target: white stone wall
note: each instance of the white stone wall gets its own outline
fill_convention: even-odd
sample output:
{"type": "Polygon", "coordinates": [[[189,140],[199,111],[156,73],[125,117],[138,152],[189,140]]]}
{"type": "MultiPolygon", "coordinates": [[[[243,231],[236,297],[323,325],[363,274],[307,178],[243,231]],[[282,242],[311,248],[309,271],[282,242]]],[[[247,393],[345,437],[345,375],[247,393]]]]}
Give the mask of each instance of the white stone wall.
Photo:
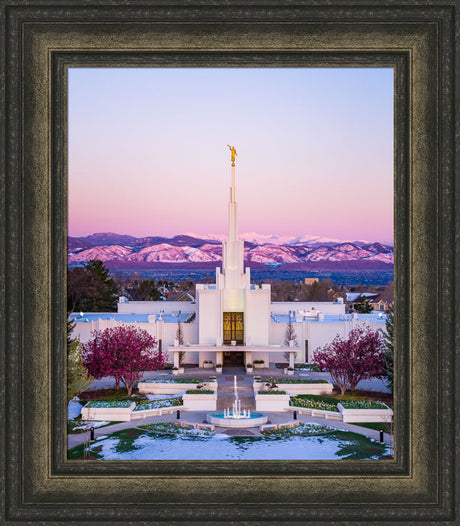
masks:
{"type": "Polygon", "coordinates": [[[117,304],[118,309],[118,313],[127,314],[157,314],[161,311],[168,313],[178,313],[179,309],[183,313],[191,313],[196,312],[196,303],[177,301],[129,301],[127,302],[117,304]]]}
{"type": "Polygon", "coordinates": [[[246,289],[245,334],[245,341],[246,345],[268,345],[270,340],[270,290],[262,289],[250,290],[246,289]]]}
{"type": "Polygon", "coordinates": [[[221,294],[219,290],[209,289],[198,289],[197,292],[198,311],[197,316],[197,322],[199,327],[198,334],[198,340],[194,343],[198,343],[201,345],[215,345],[220,335],[222,322],[221,307],[221,294]]]}
{"type": "Polygon", "coordinates": [[[315,310],[328,315],[341,315],[345,314],[345,304],[330,302],[271,302],[271,312],[288,314],[291,310],[300,311],[304,311],[315,310]]]}

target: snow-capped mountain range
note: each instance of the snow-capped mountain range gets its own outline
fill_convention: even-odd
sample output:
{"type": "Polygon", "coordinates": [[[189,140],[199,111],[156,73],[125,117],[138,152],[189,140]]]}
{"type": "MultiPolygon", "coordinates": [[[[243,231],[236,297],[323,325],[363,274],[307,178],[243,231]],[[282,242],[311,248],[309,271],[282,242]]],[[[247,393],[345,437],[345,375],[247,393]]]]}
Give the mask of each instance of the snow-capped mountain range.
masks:
{"type": "MultiPolygon", "coordinates": [[[[189,233],[181,234],[171,238],[152,236],[140,238],[112,233],[98,233],[85,237],[68,237],[68,264],[81,264],[93,259],[99,259],[105,262],[121,262],[127,265],[169,263],[201,263],[206,264],[222,262],[222,249],[221,242],[227,238],[222,235],[201,235],[189,233]]],[[[291,237],[247,233],[239,236],[245,243],[245,261],[271,266],[276,265],[327,262],[361,262],[393,264],[393,247],[379,242],[356,241],[350,242],[310,235],[291,237]]]]}

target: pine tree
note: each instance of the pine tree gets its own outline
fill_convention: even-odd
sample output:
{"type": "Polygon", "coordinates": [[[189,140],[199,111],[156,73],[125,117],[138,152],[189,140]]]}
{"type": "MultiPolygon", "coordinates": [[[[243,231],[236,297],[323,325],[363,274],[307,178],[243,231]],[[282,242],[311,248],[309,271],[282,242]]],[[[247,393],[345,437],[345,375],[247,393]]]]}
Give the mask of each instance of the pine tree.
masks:
{"type": "Polygon", "coordinates": [[[394,310],[393,306],[389,306],[386,319],[385,328],[382,332],[386,349],[384,357],[385,361],[386,380],[389,388],[393,391],[393,376],[394,354],[394,310]]]}
{"type": "Polygon", "coordinates": [[[77,395],[88,388],[93,381],[92,377],[88,375],[86,369],[83,364],[82,355],[82,347],[79,339],[72,338],[72,334],[75,324],[74,320],[68,320],[67,325],[67,399],[69,401],[77,395]]]}
{"type": "Polygon", "coordinates": [[[91,294],[88,305],[88,310],[95,312],[99,312],[116,311],[117,295],[119,288],[115,284],[113,279],[109,277],[109,269],[105,267],[101,260],[90,260],[85,266],[91,285],[91,294]]]}

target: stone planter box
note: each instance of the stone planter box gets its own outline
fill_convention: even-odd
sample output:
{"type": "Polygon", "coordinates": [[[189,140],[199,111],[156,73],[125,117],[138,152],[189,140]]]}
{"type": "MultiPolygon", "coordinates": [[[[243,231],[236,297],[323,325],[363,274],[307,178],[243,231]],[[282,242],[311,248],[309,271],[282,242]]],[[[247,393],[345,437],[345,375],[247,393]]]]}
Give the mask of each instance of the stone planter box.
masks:
{"type": "Polygon", "coordinates": [[[214,364],[212,362],[210,363],[203,363],[203,368],[207,369],[211,369],[214,368],[214,364]]]}
{"type": "Polygon", "coordinates": [[[164,414],[170,414],[174,413],[179,410],[180,411],[184,409],[183,405],[179,406],[165,407],[153,409],[149,409],[138,411],[133,411],[131,414],[131,420],[135,420],[142,419],[152,416],[160,416],[164,414]]]}
{"type": "Polygon", "coordinates": [[[305,394],[322,395],[330,395],[333,390],[333,384],[329,383],[310,383],[306,384],[296,383],[289,384],[277,383],[279,389],[284,390],[291,395],[305,394]]]}
{"type": "Polygon", "coordinates": [[[182,398],[183,398],[183,406],[189,411],[199,411],[206,410],[215,411],[217,403],[217,394],[184,394],[182,398]]]}
{"type": "Polygon", "coordinates": [[[246,366],[246,373],[249,374],[253,374],[254,372],[254,368],[247,368],[246,366]]]}
{"type": "Polygon", "coordinates": [[[177,375],[185,373],[184,372],[184,368],[182,367],[180,367],[176,370],[172,370],[173,375],[177,375]]]}
{"type": "Polygon", "coordinates": [[[144,394],[178,394],[182,393],[187,390],[196,388],[197,383],[175,383],[145,382],[139,382],[138,387],[139,393],[144,394]]]}
{"type": "Polygon", "coordinates": [[[100,407],[102,408],[89,407],[89,402],[82,408],[81,415],[82,420],[107,421],[130,421],[132,412],[136,406],[135,402],[132,402],[129,407],[100,407]]]}
{"type": "Polygon", "coordinates": [[[391,422],[393,415],[393,411],[385,404],[386,409],[347,409],[343,407],[341,403],[338,403],[337,407],[341,414],[342,414],[343,422],[391,422]]]}
{"type": "Polygon", "coordinates": [[[222,367],[218,368],[216,366],[215,372],[216,370],[216,374],[222,374],[223,367],[222,369],[222,367]]]}
{"type": "MultiPolygon", "coordinates": [[[[306,394],[323,395],[330,395],[333,390],[333,384],[329,383],[320,383],[316,384],[312,383],[306,384],[296,384],[298,383],[288,384],[278,383],[278,389],[286,391],[290,395],[306,394]]],[[[263,389],[265,385],[265,382],[257,382],[253,381],[253,387],[256,392],[263,389]]]]}
{"type": "Polygon", "coordinates": [[[253,367],[257,369],[264,368],[265,368],[265,363],[259,364],[257,363],[255,363],[254,362],[253,367]]]}
{"type": "Polygon", "coordinates": [[[273,394],[267,395],[255,394],[256,406],[256,411],[280,412],[285,411],[286,407],[288,407],[290,398],[288,394],[284,395],[277,395],[273,394]]]}

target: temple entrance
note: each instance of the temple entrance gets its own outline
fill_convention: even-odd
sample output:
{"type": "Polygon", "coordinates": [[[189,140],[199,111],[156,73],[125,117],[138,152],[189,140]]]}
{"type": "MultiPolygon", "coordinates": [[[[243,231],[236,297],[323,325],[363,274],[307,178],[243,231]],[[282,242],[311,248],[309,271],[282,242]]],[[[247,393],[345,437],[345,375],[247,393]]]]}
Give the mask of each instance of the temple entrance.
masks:
{"type": "Polygon", "coordinates": [[[232,341],[236,342],[236,345],[244,345],[244,312],[223,312],[223,345],[231,345],[232,341]]]}
{"type": "Polygon", "coordinates": [[[234,351],[224,351],[223,354],[223,365],[226,366],[243,366],[244,364],[244,352],[234,351]]]}

